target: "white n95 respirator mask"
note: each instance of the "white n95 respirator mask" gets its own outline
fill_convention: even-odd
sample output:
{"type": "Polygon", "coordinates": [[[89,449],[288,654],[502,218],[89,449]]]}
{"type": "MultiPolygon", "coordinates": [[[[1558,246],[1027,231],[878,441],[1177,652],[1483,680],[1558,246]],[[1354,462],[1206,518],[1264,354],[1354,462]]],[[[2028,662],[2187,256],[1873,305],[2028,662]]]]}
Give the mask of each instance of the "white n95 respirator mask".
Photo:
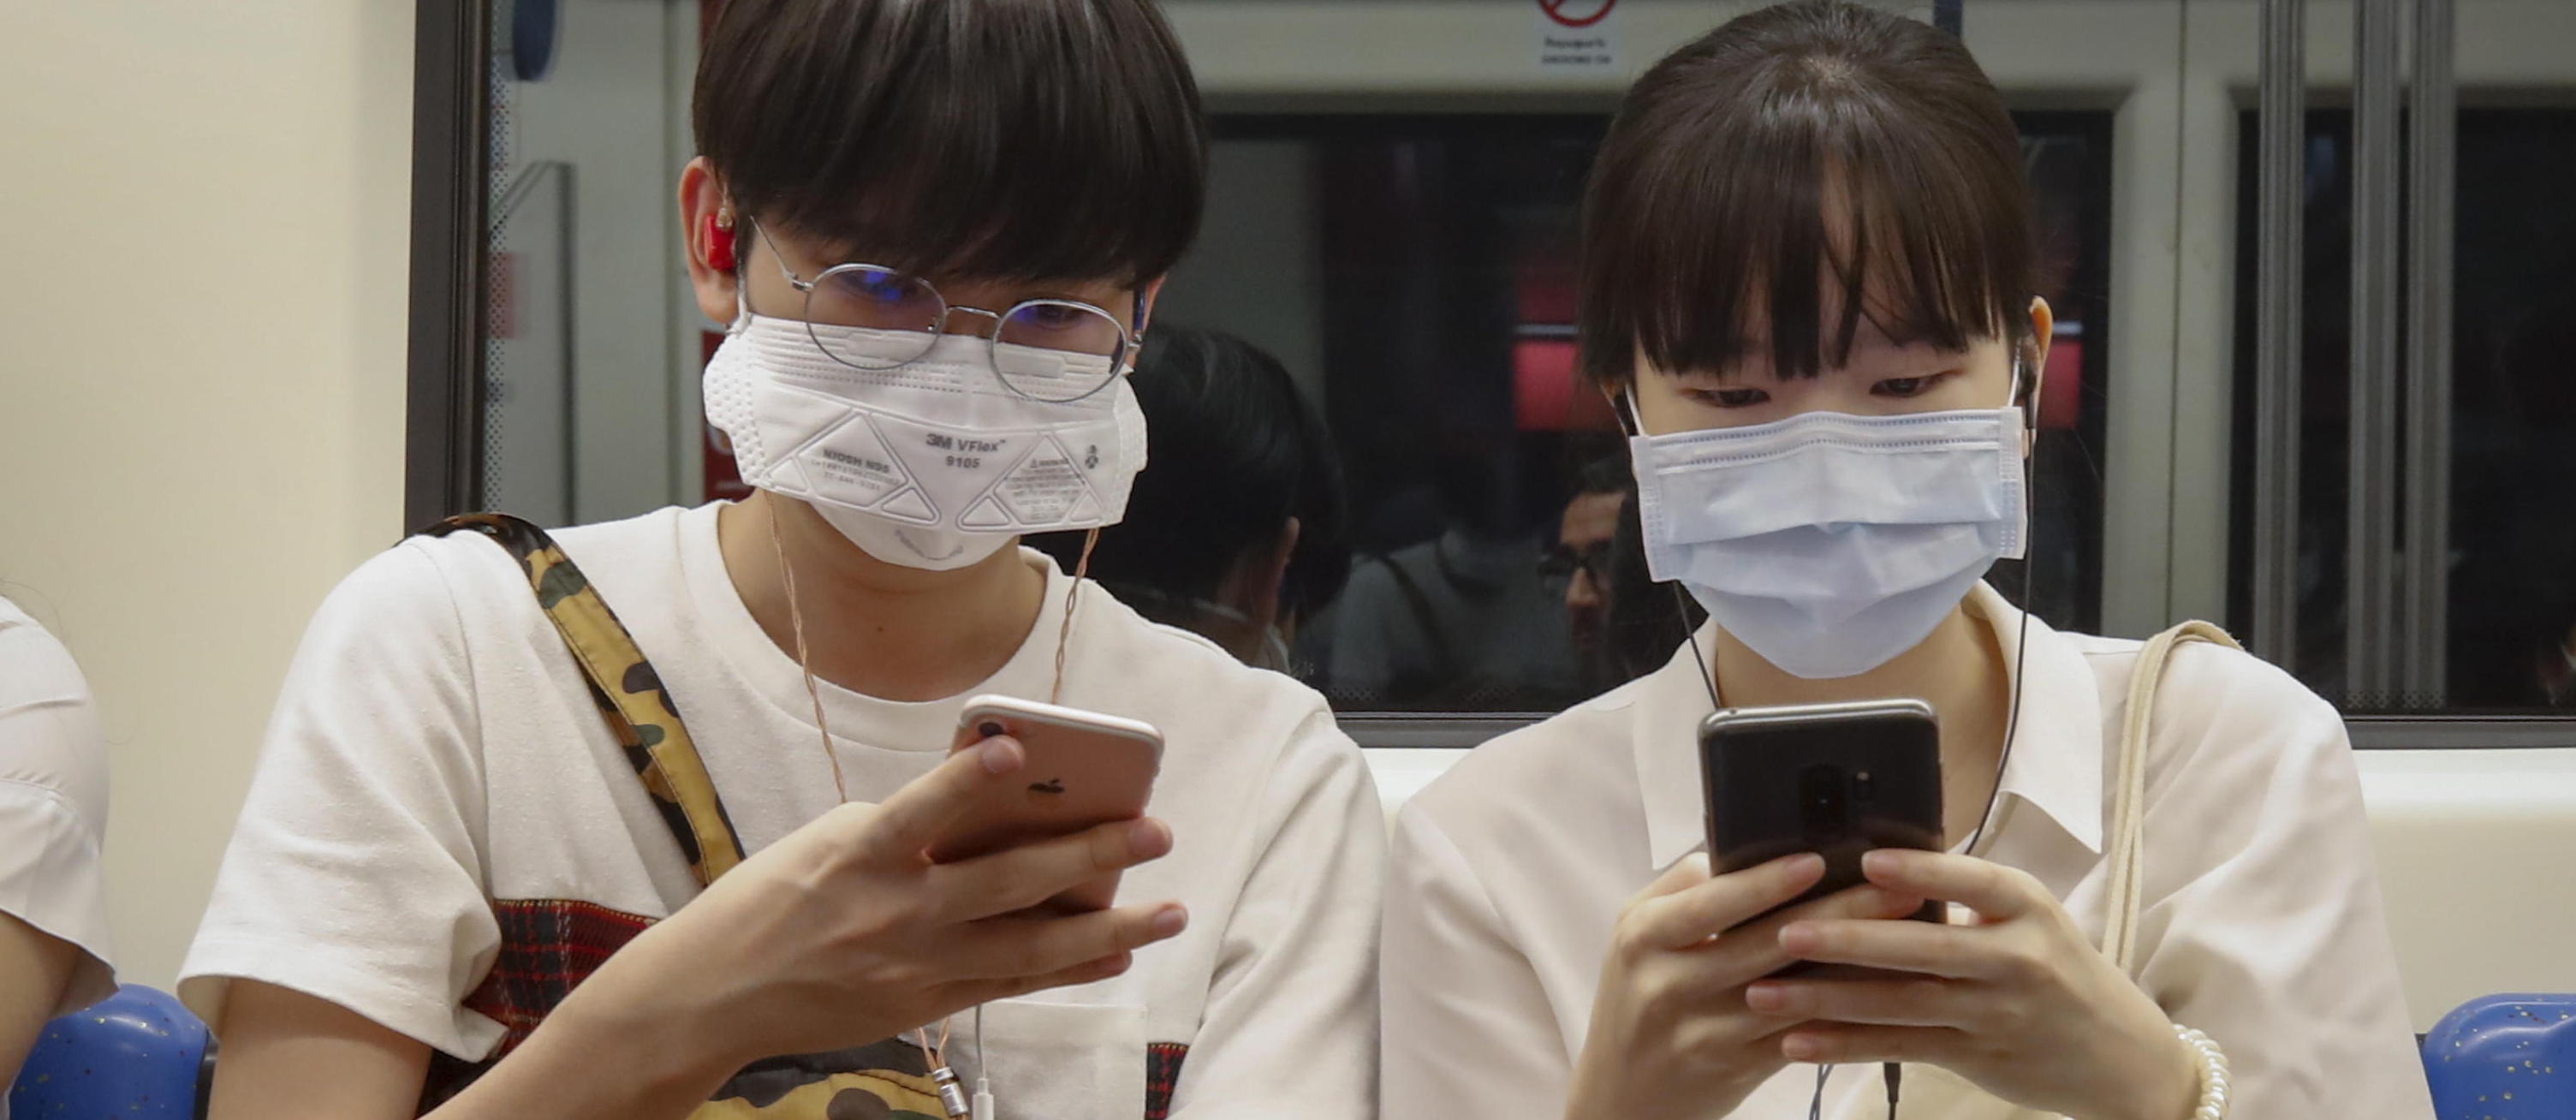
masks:
{"type": "MultiPolygon", "coordinates": [[[[978,563],[1024,533],[1101,527],[1119,521],[1146,456],[1146,420],[1124,375],[1082,401],[1043,402],[1012,392],[996,373],[991,341],[972,335],[942,335],[921,357],[884,370],[861,369],[832,359],[801,321],[744,313],[704,370],[703,389],[706,418],[730,438],[742,479],[753,487],[806,502],[861,549],[882,561],[921,569],[950,570],[978,563]]],[[[861,352],[872,336],[898,333],[816,324],[839,351],[861,352]]]]}
{"type": "Polygon", "coordinates": [[[1814,412],[1767,424],[1631,438],[1648,569],[1658,581],[1679,581],[1723,629],[1780,669],[1808,680],[1848,677],[1880,667],[1926,639],[1997,559],[2023,556],[2027,533],[2022,409],[2010,408],[1882,416],[1814,412]]]}

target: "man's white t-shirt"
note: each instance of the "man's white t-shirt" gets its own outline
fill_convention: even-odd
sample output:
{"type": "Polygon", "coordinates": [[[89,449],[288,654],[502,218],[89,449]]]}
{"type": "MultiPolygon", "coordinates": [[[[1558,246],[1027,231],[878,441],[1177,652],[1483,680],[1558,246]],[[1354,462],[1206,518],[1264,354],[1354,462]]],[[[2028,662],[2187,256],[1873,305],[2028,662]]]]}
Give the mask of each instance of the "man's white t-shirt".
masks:
{"type": "MultiPolygon", "coordinates": [[[[228,980],[243,977],[319,995],[467,1063],[490,1056],[511,1027],[485,1013],[549,970],[584,973],[627,935],[683,906],[699,890],[672,834],[599,714],[582,675],[512,558],[486,537],[413,538],[358,569],[319,610],[290,671],[245,808],[182,976],[182,998],[218,1025],[228,980]]],[[[1143,950],[1126,976],[988,1007],[986,1051],[1003,1116],[1124,1120],[1146,1114],[1149,1063],[1173,1118],[1374,1115],[1376,951],[1383,820],[1361,758],[1317,694],[1286,677],[1244,667],[1206,640],[1147,621],[1086,583],[1071,640],[1062,704],[1150,722],[1167,741],[1151,812],[1174,830],[1173,854],[1125,875],[1123,900],[1180,900],[1193,918],[1181,937],[1143,950]]],[[[751,618],[723,566],[713,504],[555,534],[655,666],[693,737],[747,852],[756,852],[833,807],[835,786],[798,667],[751,618]]],[[[944,758],[964,697],[988,692],[1047,699],[1069,579],[1040,553],[1022,551],[1049,586],[1027,642],[992,678],[954,699],[901,704],[821,683],[828,726],[853,799],[879,801],[944,758]]],[[[949,1053],[971,1079],[975,1052],[962,1015],[949,1053]]]]}

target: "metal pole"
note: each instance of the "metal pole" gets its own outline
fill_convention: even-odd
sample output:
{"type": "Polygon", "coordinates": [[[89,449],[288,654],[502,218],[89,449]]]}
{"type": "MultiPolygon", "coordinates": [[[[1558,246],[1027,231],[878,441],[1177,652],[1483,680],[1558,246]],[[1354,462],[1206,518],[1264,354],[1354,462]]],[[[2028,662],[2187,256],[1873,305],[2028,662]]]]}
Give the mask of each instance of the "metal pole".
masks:
{"type": "Polygon", "coordinates": [[[2399,229],[2398,0],[2357,0],[2355,60],[2350,394],[2351,430],[2348,512],[2347,660],[2348,709],[2364,710],[2386,706],[2397,683],[2393,653],[2397,607],[2391,573],[2395,536],[2396,389],[2399,327],[2398,272],[2399,229]]]}
{"type": "Polygon", "coordinates": [[[2300,378],[2304,279],[2303,241],[2305,168],[2304,33],[2305,0],[2262,0],[2259,104],[2256,407],[2252,640],[2259,655],[2292,668],[2297,646],[2297,575],[2299,555],[2300,378]]]}
{"type": "Polygon", "coordinates": [[[2453,331],[2456,114],[2453,0],[2416,0],[2414,73],[2409,96],[2409,207],[2408,382],[2401,662],[2407,705],[2438,709],[2446,703],[2453,331]]]}

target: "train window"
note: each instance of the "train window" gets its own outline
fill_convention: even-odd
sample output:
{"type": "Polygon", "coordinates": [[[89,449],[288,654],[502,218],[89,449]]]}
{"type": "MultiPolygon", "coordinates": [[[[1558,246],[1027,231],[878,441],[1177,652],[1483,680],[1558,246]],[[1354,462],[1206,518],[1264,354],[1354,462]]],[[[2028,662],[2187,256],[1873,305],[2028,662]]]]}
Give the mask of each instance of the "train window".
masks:
{"type": "MultiPolygon", "coordinates": [[[[2576,110],[2469,108],[2458,113],[2448,525],[2447,621],[2439,686],[2357,692],[2348,685],[2346,628],[2352,117],[2345,109],[2308,115],[2304,257],[2295,648],[2286,660],[2302,679],[2353,714],[2524,714],[2576,706],[2576,490],[2566,457],[2576,445],[2576,211],[2564,203],[2565,184],[2576,180],[2576,110]]],[[[2243,119],[2241,155],[2232,569],[2250,571],[2252,530],[2256,125],[2251,113],[2243,119]]],[[[2231,611],[2240,619],[2253,611],[2247,581],[2236,581],[2231,611]]]]}
{"type": "MultiPolygon", "coordinates": [[[[2348,548],[2351,112],[2336,107],[2307,116],[2299,491],[2256,494],[2255,387],[2258,127],[2245,89],[2265,72],[2251,8],[2184,1],[2123,7],[2122,34],[2099,36],[2100,6],[2035,4],[1979,52],[2011,97],[2049,110],[2017,113],[2042,229],[2038,290],[2058,308],[2037,455],[2033,560],[1999,568],[1991,582],[2057,626],[2138,636],[2185,614],[2218,615],[2353,716],[2357,738],[2410,746],[2435,723],[2463,743],[2576,742],[2576,720],[2509,719],[2576,705],[2576,502],[2556,461],[2576,435],[2576,214],[2558,196],[2576,173],[2576,120],[2547,64],[2521,53],[2562,6],[2461,3],[2455,66],[2471,106],[2457,113],[2451,417],[2438,487],[2448,563],[2405,565],[2405,515],[2368,600],[2396,585],[2409,620],[2346,632],[2348,548]],[[2235,145],[2236,361],[2205,352],[2227,298],[2203,273],[2231,231],[2225,198],[2203,189],[2235,145]],[[2295,522],[2296,563],[2269,563],[2283,524],[2295,522]],[[2115,158],[2122,259],[2113,261],[2115,158]],[[2257,521],[2257,502],[2298,513],[2257,521]]],[[[1338,531],[1314,536],[1348,561],[1348,578],[1310,586],[1293,631],[1210,621],[1230,648],[1293,669],[1347,715],[1381,714],[1367,741],[1462,744],[1594,694],[1661,663],[1677,642],[1690,607],[1644,578],[1616,425],[1574,368],[1574,246],[1579,195],[1620,80],[1533,78],[1515,17],[1506,58],[1459,5],[1414,5],[1467,37],[1428,64],[1413,47],[1312,66],[1262,45],[1281,34],[1338,43],[1350,26],[1274,4],[1251,24],[1231,4],[1171,3],[1216,111],[1206,227],[1168,289],[1155,323],[1225,331],[1271,354],[1325,421],[1348,502],[1338,531]]],[[[492,36],[436,85],[421,134],[408,518],[415,525],[467,508],[506,507],[552,525],[604,520],[746,492],[697,407],[700,372],[722,325],[702,321],[683,274],[668,175],[688,156],[688,64],[711,3],[586,2],[562,6],[558,49],[522,59],[508,19],[465,20],[450,32],[492,36]]],[[[1644,6],[1628,63],[1705,26],[1682,6],[1644,6]]],[[[2350,68],[2321,26],[2310,28],[2318,79],[2350,68]]],[[[2364,459],[2427,480],[2400,448],[2364,459]]],[[[1387,34],[1447,40],[1399,19],[1387,34]]]]}
{"type": "MultiPolygon", "coordinates": [[[[1300,629],[1291,660],[1343,712],[1546,713],[1660,665],[1680,641],[1677,598],[1646,580],[1626,491],[1624,448],[1605,402],[1581,382],[1574,363],[1574,251],[1581,186],[1608,119],[1597,114],[1314,115],[1225,115],[1217,121],[1208,218],[1200,247],[1175,276],[1157,319],[1241,335],[1282,359],[1329,423],[1347,488],[1350,577],[1337,603],[1300,629]]],[[[2032,561],[1997,572],[1996,585],[2018,595],[2024,581],[2043,618],[2083,630],[2099,626],[2101,577],[2111,113],[2051,112],[2019,115],[2042,227],[2040,291],[2059,311],[2047,374],[2032,561]]]]}

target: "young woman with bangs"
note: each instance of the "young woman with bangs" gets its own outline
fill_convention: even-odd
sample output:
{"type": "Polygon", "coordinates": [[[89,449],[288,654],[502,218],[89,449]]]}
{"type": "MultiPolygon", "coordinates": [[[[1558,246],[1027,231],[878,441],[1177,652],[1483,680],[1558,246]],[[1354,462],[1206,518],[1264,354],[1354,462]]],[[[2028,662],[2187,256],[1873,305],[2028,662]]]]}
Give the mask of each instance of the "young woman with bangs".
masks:
{"type": "Polygon", "coordinates": [[[1583,213],[1582,365],[1627,421],[1650,566],[1712,617],[1658,672],[1477,750],[1404,808],[1395,830],[1384,953],[1384,1107],[1390,1116],[1561,1113],[1573,1120],[1860,1117],[2212,1120],[2224,1114],[2420,1120],[2431,1115],[2375,879],[2354,766],[2337,711],[2285,674],[2214,639],[2170,646],[2056,632],[1981,582],[2027,536],[2027,457],[2052,315],[2029,288],[2031,210],[2016,132],[1997,91],[1959,41],[1924,24],[1838,0],[1804,0],[1743,15],[1659,62],[1627,95],[1596,164],[1583,213]],[[1919,697],[1938,713],[1947,851],[1871,851],[1862,885],[1774,914],[1826,873],[1812,853],[1718,875],[1706,856],[1696,730],[1712,709],[1919,697]],[[2142,664],[2162,676],[2137,713],[2127,703],[2142,664]],[[1949,924],[1902,921],[1929,901],[1948,904],[1949,924]]]}

